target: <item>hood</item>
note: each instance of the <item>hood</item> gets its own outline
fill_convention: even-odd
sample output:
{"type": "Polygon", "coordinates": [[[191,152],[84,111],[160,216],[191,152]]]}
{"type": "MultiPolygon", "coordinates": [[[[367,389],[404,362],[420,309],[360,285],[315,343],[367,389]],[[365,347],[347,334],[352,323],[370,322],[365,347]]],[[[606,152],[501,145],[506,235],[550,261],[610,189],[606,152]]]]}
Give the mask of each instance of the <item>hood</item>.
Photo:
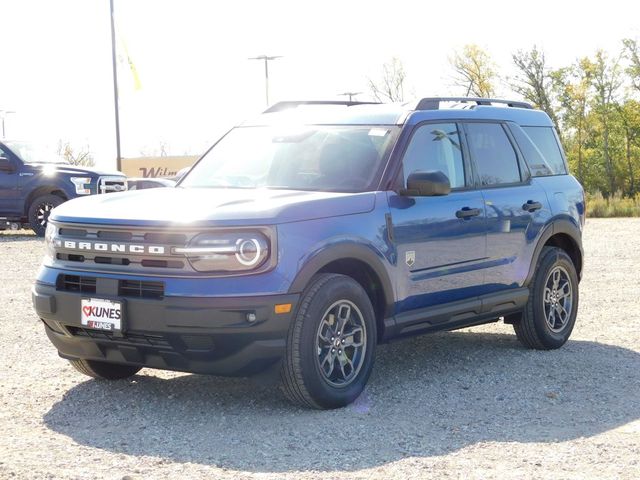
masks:
{"type": "Polygon", "coordinates": [[[75,199],[64,203],[53,211],[51,217],[54,221],[95,224],[143,226],[220,226],[269,225],[335,216],[363,213],[372,210],[375,205],[375,194],[371,192],[363,193],[343,193],[256,189],[184,188],[157,188],[152,189],[97,195],[75,199]]]}
{"type": "Polygon", "coordinates": [[[126,176],[122,173],[115,170],[109,171],[99,169],[92,167],[78,166],[62,163],[32,163],[34,162],[25,164],[34,169],[45,172],[54,173],[74,175],[104,176],[126,176]]]}

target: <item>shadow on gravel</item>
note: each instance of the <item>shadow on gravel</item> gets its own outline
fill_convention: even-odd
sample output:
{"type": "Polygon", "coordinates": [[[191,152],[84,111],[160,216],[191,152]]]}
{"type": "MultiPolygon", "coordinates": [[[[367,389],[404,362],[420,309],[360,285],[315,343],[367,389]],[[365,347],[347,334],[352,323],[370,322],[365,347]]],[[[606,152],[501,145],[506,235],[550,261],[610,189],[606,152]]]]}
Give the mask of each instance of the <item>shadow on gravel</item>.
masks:
{"type": "Polygon", "coordinates": [[[573,341],[558,351],[540,352],[522,349],[512,335],[456,332],[426,336],[379,347],[376,366],[367,390],[354,405],[335,411],[311,411],[289,406],[276,389],[261,387],[251,380],[188,375],[167,379],[139,374],[134,380],[109,383],[86,381],[73,388],[43,418],[48,428],[72,438],[76,442],[112,452],[159,457],[176,462],[193,462],[237,470],[259,472],[358,470],[412,456],[425,457],[445,454],[478,442],[554,442],[592,436],[640,418],[640,354],[623,348],[589,342],[573,341]]]}
{"type": "Polygon", "coordinates": [[[0,232],[0,243],[7,242],[17,242],[34,241],[32,242],[39,241],[44,241],[44,239],[36,236],[35,234],[26,234],[4,233],[0,232]]]}

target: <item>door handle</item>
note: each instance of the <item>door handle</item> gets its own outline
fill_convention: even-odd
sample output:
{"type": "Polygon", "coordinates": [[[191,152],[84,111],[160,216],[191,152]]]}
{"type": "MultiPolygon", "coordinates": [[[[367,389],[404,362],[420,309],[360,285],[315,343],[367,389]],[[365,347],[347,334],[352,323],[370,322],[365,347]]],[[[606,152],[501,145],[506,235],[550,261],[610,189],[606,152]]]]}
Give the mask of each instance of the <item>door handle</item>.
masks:
{"type": "Polygon", "coordinates": [[[477,208],[464,207],[460,210],[456,211],[456,217],[459,218],[463,219],[467,219],[471,217],[480,215],[481,211],[481,210],[477,208]]]}
{"type": "Polygon", "coordinates": [[[523,203],[522,209],[528,212],[532,212],[537,210],[542,209],[542,204],[539,202],[528,200],[524,205],[523,203]]]}

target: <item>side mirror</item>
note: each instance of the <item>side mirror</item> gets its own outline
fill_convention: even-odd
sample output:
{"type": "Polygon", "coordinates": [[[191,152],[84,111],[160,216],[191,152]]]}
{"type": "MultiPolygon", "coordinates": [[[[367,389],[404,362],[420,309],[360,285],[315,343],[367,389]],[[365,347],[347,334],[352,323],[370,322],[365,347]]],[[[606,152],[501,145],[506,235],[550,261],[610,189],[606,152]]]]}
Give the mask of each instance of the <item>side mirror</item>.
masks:
{"type": "Polygon", "coordinates": [[[451,190],[449,179],[445,174],[440,171],[414,171],[409,176],[407,180],[407,188],[402,190],[400,193],[407,196],[441,196],[449,194],[451,190]]]}

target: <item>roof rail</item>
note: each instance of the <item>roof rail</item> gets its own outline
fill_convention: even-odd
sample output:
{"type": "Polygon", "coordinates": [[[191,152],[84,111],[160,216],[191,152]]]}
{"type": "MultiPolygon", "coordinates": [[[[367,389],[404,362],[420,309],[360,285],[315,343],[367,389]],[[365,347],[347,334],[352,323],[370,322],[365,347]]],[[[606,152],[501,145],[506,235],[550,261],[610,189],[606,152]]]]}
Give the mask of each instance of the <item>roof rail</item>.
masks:
{"type": "Polygon", "coordinates": [[[420,99],[415,109],[418,110],[438,110],[441,102],[461,102],[459,103],[475,102],[476,105],[480,105],[505,104],[509,107],[533,109],[533,106],[527,102],[498,99],[475,97],[428,97],[420,99]]]}
{"type": "Polygon", "coordinates": [[[278,102],[266,109],[263,113],[270,113],[279,112],[288,109],[297,107],[301,105],[337,105],[350,106],[366,104],[378,104],[381,102],[369,102],[351,101],[329,100],[325,101],[321,100],[307,100],[303,101],[284,101],[278,102]]]}

